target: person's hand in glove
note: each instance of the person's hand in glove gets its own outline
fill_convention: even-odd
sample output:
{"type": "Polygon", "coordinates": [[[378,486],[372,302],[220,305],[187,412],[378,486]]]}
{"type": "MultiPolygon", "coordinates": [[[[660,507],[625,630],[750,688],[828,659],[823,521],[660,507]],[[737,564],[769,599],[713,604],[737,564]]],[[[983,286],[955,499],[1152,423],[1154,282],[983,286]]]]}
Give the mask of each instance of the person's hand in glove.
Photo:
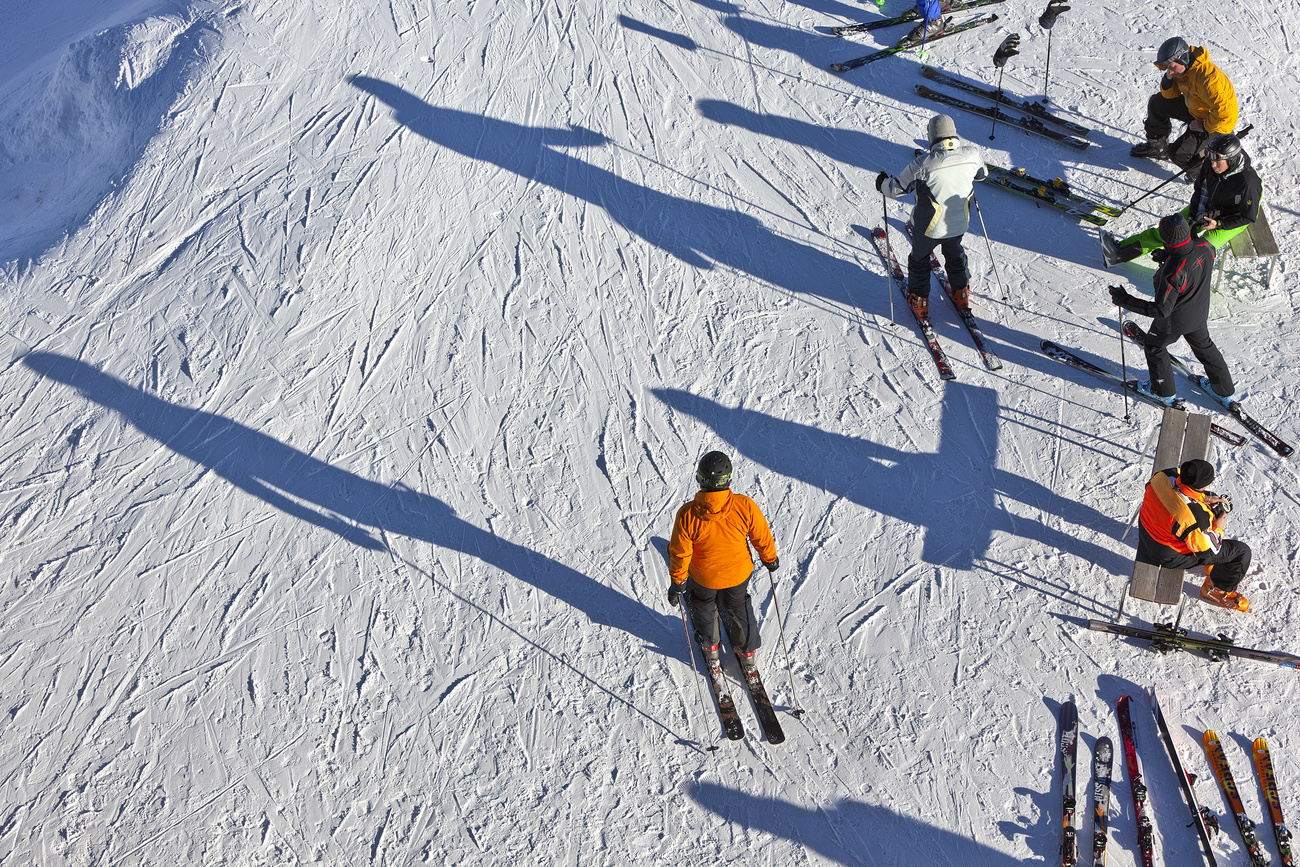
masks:
{"type": "Polygon", "coordinates": [[[880,171],[876,178],[875,185],[877,191],[881,191],[885,180],[889,178],[888,172],[880,171]]]}
{"type": "Polygon", "coordinates": [[[1010,58],[1019,54],[1018,48],[1020,40],[1020,35],[1013,33],[1005,38],[994,54],[993,63],[996,68],[1002,68],[1010,58]]]}
{"type": "Polygon", "coordinates": [[[682,589],[680,584],[671,583],[668,592],[668,602],[673,607],[678,607],[682,589]]]}
{"type": "Polygon", "coordinates": [[[775,572],[779,567],[779,557],[775,557],[771,562],[763,562],[764,567],[767,568],[769,572],[775,572]]]}

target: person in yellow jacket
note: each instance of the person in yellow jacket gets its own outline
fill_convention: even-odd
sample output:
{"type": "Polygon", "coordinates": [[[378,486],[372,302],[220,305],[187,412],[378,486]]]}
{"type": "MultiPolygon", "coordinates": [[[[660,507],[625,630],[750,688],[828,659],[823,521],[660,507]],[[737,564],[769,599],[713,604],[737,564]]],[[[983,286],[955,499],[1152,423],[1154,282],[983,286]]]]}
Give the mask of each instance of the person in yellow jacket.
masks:
{"type": "Polygon", "coordinates": [[[1137,558],[1139,562],[1178,569],[1206,566],[1207,576],[1201,589],[1201,597],[1230,609],[1249,610],[1249,601],[1236,590],[1250,565],[1252,551],[1243,541],[1222,538],[1231,501],[1206,490],[1215,478],[1214,466],[1203,460],[1195,459],[1184,462],[1178,469],[1167,469],[1154,474],[1147,485],[1139,517],[1140,525],[1137,558]]]}
{"type": "Polygon", "coordinates": [[[720,606],[730,643],[744,667],[753,667],[760,640],[758,624],[748,586],[754,565],[749,547],[750,543],[769,572],[778,569],[779,560],[771,530],[761,510],[751,498],[731,491],[732,463],[724,453],[712,450],[699,461],[696,478],[701,490],[677,511],[668,551],[670,579],[668,602],[676,607],[684,589],[689,593],[689,610],[700,646],[711,663],[719,660],[719,610],[720,606]]]}
{"type": "Polygon", "coordinates": [[[1196,180],[1206,142],[1221,135],[1234,133],[1238,120],[1238,104],[1234,88],[1228,78],[1209,58],[1207,49],[1188,45],[1181,37],[1171,37],[1160,46],[1155,64],[1163,73],[1158,92],[1150,97],[1144,127],[1146,141],[1130,150],[1132,156],[1169,160],[1189,171],[1191,179],[1196,180]],[[1187,123],[1187,130],[1172,143],[1168,143],[1173,119],[1187,123]]]}

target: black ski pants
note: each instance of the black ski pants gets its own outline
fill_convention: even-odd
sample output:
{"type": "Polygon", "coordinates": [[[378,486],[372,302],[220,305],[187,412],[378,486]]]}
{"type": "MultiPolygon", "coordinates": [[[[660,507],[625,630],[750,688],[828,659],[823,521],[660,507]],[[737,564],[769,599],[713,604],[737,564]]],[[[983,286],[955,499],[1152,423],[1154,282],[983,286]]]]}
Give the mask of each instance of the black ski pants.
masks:
{"type": "MultiPolygon", "coordinates": [[[[1147,139],[1167,139],[1172,130],[1172,120],[1190,124],[1197,119],[1187,110],[1185,98],[1181,95],[1172,99],[1165,97],[1157,91],[1149,100],[1144,128],[1147,139]]],[[[1199,167],[1202,157],[1202,150],[1210,136],[1207,132],[1188,129],[1167,146],[1169,159],[1183,169],[1199,167]]]]}
{"type": "Polygon", "coordinates": [[[740,584],[730,588],[720,589],[706,588],[687,578],[686,593],[690,601],[690,615],[695,628],[696,638],[703,648],[720,644],[719,613],[726,628],[728,638],[734,652],[745,653],[759,649],[760,637],[757,618],[749,591],[749,578],[740,584]]]}
{"type": "Polygon", "coordinates": [[[1200,566],[1212,567],[1208,572],[1215,587],[1226,592],[1235,591],[1250,566],[1252,551],[1245,542],[1231,539],[1223,541],[1218,552],[1204,552],[1194,555],[1177,552],[1155,542],[1144,528],[1139,527],[1138,561],[1175,569],[1188,569],[1200,566]]]}
{"type": "Polygon", "coordinates": [[[942,239],[929,238],[923,235],[914,238],[911,251],[908,257],[908,289],[912,294],[928,298],[931,284],[931,255],[936,248],[941,248],[944,257],[947,275],[954,291],[969,287],[968,263],[962,244],[963,235],[942,239]]]}
{"type": "Polygon", "coordinates": [[[1181,335],[1164,334],[1154,330],[1149,334],[1145,347],[1145,353],[1154,393],[1164,397],[1172,397],[1177,393],[1168,347],[1181,337],[1186,340],[1194,355],[1203,366],[1215,392],[1222,396],[1232,395],[1236,390],[1224,359],[1209,335],[1208,328],[1203,326],[1197,330],[1181,335]]]}

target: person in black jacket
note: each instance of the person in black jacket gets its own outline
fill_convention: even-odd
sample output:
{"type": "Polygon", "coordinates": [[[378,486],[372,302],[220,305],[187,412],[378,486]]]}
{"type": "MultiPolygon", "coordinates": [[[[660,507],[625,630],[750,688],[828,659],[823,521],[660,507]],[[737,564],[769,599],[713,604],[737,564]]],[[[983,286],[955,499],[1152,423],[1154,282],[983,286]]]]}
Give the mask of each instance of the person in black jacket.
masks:
{"type": "MultiPolygon", "coordinates": [[[[1190,205],[1181,212],[1218,252],[1235,235],[1245,231],[1258,219],[1262,194],[1262,183],[1236,135],[1222,135],[1213,140],[1208,147],[1202,168],[1196,180],[1190,205]]],[[[1158,227],[1154,226],[1121,240],[1104,231],[1100,232],[1103,249],[1103,262],[1108,268],[1120,262],[1130,261],[1161,247],[1158,227]]]]}
{"type": "Polygon", "coordinates": [[[1194,236],[1184,215],[1180,212],[1161,218],[1158,229],[1164,245],[1165,256],[1154,276],[1154,301],[1132,297],[1123,287],[1110,287],[1112,301],[1124,309],[1154,318],[1144,347],[1151,380],[1140,383],[1137,390],[1171,407],[1176,401],[1176,389],[1168,347],[1180,338],[1184,338],[1205,369],[1211,387],[1225,407],[1235,399],[1235,389],[1225,361],[1210,337],[1207,326],[1214,259],[1213,247],[1204,239],[1194,236]]]}

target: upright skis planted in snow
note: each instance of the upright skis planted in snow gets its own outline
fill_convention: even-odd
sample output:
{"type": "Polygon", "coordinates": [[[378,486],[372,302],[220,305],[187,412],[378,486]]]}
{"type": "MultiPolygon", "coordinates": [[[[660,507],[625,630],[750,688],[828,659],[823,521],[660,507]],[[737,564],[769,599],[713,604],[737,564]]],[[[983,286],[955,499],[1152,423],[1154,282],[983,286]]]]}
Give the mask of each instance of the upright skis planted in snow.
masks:
{"type": "MultiPolygon", "coordinates": [[[[842,72],[856,68],[879,59],[913,49],[921,47],[921,44],[906,37],[892,47],[880,50],[864,56],[840,63],[831,64],[829,68],[835,72],[842,72]]],[[[957,25],[950,25],[940,33],[928,35],[925,42],[927,45],[941,39],[997,21],[998,17],[995,13],[972,19],[957,25]]]]}
{"type": "Polygon", "coordinates": [[[1126,767],[1131,785],[1134,803],[1134,810],[1138,828],[1138,840],[1142,867],[1154,867],[1154,836],[1152,824],[1148,813],[1147,788],[1143,780],[1137,748],[1136,729],[1131,718],[1130,705],[1130,696],[1121,696],[1117,704],[1117,712],[1126,767]]]}
{"type": "Polygon", "coordinates": [[[1216,733],[1212,730],[1207,730],[1202,738],[1206,753],[1224,796],[1226,802],[1235,819],[1244,843],[1251,859],[1252,867],[1268,867],[1269,862],[1255,833],[1255,823],[1247,816],[1224,751],[1216,733]]]}
{"type": "Polygon", "coordinates": [[[1061,796],[1062,804],[1062,836],[1060,864],[1064,867],[1077,867],[1077,844],[1075,827],[1078,725],[1077,706],[1070,699],[1062,705],[1060,711],[1060,732],[1058,750],[1061,758],[1062,776],[1061,796]]]}
{"type": "Polygon", "coordinates": [[[1253,744],[1254,763],[1270,816],[1282,864],[1290,867],[1294,864],[1291,843],[1292,835],[1284,823],[1277,784],[1266,739],[1261,737],[1256,739],[1253,744]]]}
{"type": "Polygon", "coordinates": [[[769,744],[774,745],[782,743],[785,739],[784,733],[764,686],[757,668],[747,670],[737,654],[737,661],[741,663],[741,670],[744,677],[759,721],[769,744]]]}
{"type": "Polygon", "coordinates": [[[1028,113],[1037,117],[1055,124],[1075,135],[1087,136],[1091,130],[1079,124],[1057,117],[1040,103],[1023,101],[1019,102],[1009,99],[1005,93],[999,90],[988,89],[948,74],[934,67],[926,65],[922,67],[921,72],[923,76],[934,81],[965,91],[1028,113]]]}
{"type": "Polygon", "coordinates": [[[1196,828],[1209,867],[1218,867],[1211,847],[1210,836],[1219,830],[1217,820],[1208,809],[1198,805],[1192,786],[1195,778],[1185,770],[1172,735],[1159,703],[1156,693],[1152,690],[1152,704],[1158,730],[1176,772],[1184,798],[1193,816],[1193,824],[1196,828]]]}
{"type": "MultiPolygon", "coordinates": [[[[1294,449],[1247,414],[1239,402],[1233,402],[1226,410],[1250,432],[1282,458],[1289,458],[1293,453],[1294,449]]],[[[1218,403],[1220,399],[1211,387],[1207,377],[1193,373],[1181,359],[1171,354],[1170,357],[1173,365],[1181,374],[1218,403]]],[[[1145,346],[1147,334],[1142,328],[1132,321],[1125,321],[1123,333],[1138,345],[1145,346]]]]}
{"type": "MultiPolygon", "coordinates": [[[[1135,390],[1136,380],[1123,381],[1119,375],[1098,366],[1049,340],[1042,340],[1039,347],[1045,355],[1089,374],[1117,385],[1123,385],[1133,397],[1163,409],[1164,405],[1135,390]]],[[[1234,446],[1242,446],[1245,442],[1245,438],[1216,424],[1211,424],[1211,433],[1220,439],[1234,446]]]]}
{"type": "MultiPolygon", "coordinates": [[[[854,33],[870,31],[908,22],[920,21],[921,16],[914,7],[901,15],[859,24],[838,26],[831,28],[831,34],[838,36],[854,33]]],[[[1004,0],[957,0],[942,6],[942,14],[962,11],[1005,2],[1004,0]]]]}
{"type": "MultiPolygon", "coordinates": [[[[945,354],[929,321],[915,315],[915,311],[911,311],[910,305],[905,305],[913,314],[928,349],[939,371],[942,380],[956,380],[956,376],[945,354]]],[[[898,285],[906,304],[907,288],[907,278],[900,265],[887,248],[885,230],[879,227],[870,232],[870,238],[887,270],[892,274],[894,282],[898,285]]]]}
{"type": "Polygon", "coordinates": [[[1083,139],[1068,135],[1050,128],[1042,121],[1031,116],[1009,114],[1003,108],[982,106],[932,89],[924,85],[917,84],[914,89],[918,94],[930,100],[969,112],[998,120],[998,121],[1053,140],[1079,150],[1086,150],[1090,143],[1083,139]]]}
{"type": "Polygon", "coordinates": [[[1092,863],[1093,867],[1104,867],[1108,837],[1108,819],[1112,772],[1113,746],[1111,739],[1107,737],[1101,737],[1096,741],[1093,751],[1093,787],[1092,791],[1093,807],[1093,854],[1092,863]]]}

